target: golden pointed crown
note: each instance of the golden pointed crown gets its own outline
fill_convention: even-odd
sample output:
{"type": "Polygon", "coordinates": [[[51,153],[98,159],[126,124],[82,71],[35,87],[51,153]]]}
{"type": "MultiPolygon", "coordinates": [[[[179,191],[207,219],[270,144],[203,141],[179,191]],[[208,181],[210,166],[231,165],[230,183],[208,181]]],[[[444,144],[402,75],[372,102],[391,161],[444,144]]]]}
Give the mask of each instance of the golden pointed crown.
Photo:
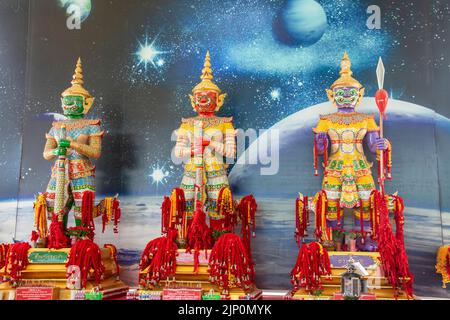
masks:
{"type": "Polygon", "coordinates": [[[76,66],[73,77],[71,82],[72,86],[66,89],[62,94],[63,97],[69,95],[81,95],[85,97],[86,98],[91,97],[90,93],[83,87],[84,82],[83,77],[83,73],[81,60],[82,59],[78,58],[76,66]]]}
{"type": "Polygon", "coordinates": [[[86,114],[92,106],[94,98],[90,94],[83,86],[84,82],[83,78],[83,74],[81,58],[79,56],[76,66],[73,77],[71,82],[72,86],[66,89],[61,95],[64,97],[70,95],[82,95],[85,99],[84,110],[84,114],[86,114]]]}
{"type": "Polygon", "coordinates": [[[355,87],[359,88],[359,89],[363,87],[360,82],[352,77],[351,62],[347,53],[346,51],[341,62],[341,66],[340,77],[332,84],[331,89],[335,88],[336,87],[355,87]]]}
{"type": "Polygon", "coordinates": [[[222,93],[219,87],[212,81],[213,79],[213,72],[211,66],[210,58],[210,54],[209,51],[207,51],[201,76],[200,75],[201,81],[201,82],[196,85],[193,89],[192,92],[194,93],[200,91],[214,91],[218,93],[222,93]]]}

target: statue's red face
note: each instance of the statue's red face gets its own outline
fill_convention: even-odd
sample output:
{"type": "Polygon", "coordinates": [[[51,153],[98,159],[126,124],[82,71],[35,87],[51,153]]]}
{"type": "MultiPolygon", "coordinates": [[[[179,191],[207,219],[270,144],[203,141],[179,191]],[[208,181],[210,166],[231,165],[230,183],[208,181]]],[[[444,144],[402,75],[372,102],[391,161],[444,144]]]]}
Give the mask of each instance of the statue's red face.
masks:
{"type": "Polygon", "coordinates": [[[194,93],[195,109],[200,115],[210,115],[214,113],[217,106],[217,93],[213,91],[200,91],[194,93]]]}

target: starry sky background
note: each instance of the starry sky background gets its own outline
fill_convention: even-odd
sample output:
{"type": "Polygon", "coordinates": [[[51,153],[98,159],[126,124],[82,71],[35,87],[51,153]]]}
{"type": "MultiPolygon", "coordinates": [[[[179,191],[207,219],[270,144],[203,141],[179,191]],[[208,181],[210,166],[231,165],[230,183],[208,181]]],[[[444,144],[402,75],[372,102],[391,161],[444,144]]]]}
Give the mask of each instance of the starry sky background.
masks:
{"type": "Polygon", "coordinates": [[[20,148],[23,148],[20,194],[27,197],[45,188],[50,164],[41,158],[45,132],[50,128],[51,119],[44,114],[60,111],[59,95],[69,84],[76,58],[82,56],[86,87],[97,98],[89,116],[103,119],[107,133],[104,143],[104,156],[98,162],[98,190],[102,193],[149,194],[153,195],[166,193],[181,180],[182,167],[173,165],[170,159],[172,129],[177,129],[181,117],[194,116],[187,96],[198,81],[206,49],[210,50],[216,83],[229,95],[219,115],[234,116],[236,128],[266,129],[294,112],[326,100],[324,90],[336,79],[340,60],[345,49],[349,52],[356,76],[366,87],[367,95],[373,95],[376,89],[375,67],[379,56],[383,57],[387,70],[386,85],[392,97],[426,106],[450,117],[450,110],[447,105],[446,83],[450,66],[447,35],[449,6],[445,1],[372,1],[325,0],[319,1],[327,14],[328,28],[320,41],[307,48],[287,46],[274,38],[272,22],[285,1],[203,1],[132,1],[97,0],[92,2],[92,11],[79,30],[67,30],[66,13],[56,0],[39,1],[1,0],[2,23],[20,35],[12,37],[13,32],[2,32],[0,40],[0,85],[2,96],[2,136],[0,165],[7,183],[0,186],[1,197],[14,197],[18,188],[11,188],[19,175],[20,148]],[[370,30],[366,27],[367,7],[373,4],[380,5],[382,14],[382,29],[370,30]],[[137,52],[147,41],[161,52],[153,63],[140,63],[137,52]],[[161,183],[155,183],[151,175],[159,167],[167,175],[161,183]]]}

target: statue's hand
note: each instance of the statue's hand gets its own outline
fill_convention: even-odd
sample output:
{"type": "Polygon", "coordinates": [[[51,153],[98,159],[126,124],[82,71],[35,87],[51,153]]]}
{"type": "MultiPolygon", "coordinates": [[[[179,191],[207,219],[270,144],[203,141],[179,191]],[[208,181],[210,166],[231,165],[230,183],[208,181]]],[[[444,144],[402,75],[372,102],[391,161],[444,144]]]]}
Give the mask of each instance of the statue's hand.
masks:
{"type": "Polygon", "coordinates": [[[327,133],[323,132],[318,132],[320,133],[317,133],[315,137],[317,142],[317,143],[321,145],[322,144],[326,141],[328,141],[328,138],[327,133]]]}
{"type": "Polygon", "coordinates": [[[388,147],[388,140],[383,138],[377,138],[375,142],[377,150],[386,150],[388,147]]]}
{"type": "Polygon", "coordinates": [[[65,139],[60,139],[58,142],[58,146],[64,148],[68,148],[70,147],[70,143],[71,143],[69,140],[65,139]]]}
{"type": "Polygon", "coordinates": [[[67,153],[67,149],[63,147],[59,147],[57,148],[56,148],[52,150],[52,154],[56,156],[65,156],[67,153]]]}

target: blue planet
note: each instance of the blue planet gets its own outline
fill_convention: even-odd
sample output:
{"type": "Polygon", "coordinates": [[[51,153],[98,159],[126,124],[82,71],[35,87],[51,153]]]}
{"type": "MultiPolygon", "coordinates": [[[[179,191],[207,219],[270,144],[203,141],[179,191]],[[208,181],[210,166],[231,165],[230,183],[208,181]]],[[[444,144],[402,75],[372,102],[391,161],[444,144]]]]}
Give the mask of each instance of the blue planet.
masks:
{"type": "Polygon", "coordinates": [[[291,46],[307,47],[316,43],[321,39],[327,28],[327,16],[322,6],[317,2],[313,0],[287,0],[275,18],[273,25],[273,32],[276,39],[282,43],[291,46]]]}

